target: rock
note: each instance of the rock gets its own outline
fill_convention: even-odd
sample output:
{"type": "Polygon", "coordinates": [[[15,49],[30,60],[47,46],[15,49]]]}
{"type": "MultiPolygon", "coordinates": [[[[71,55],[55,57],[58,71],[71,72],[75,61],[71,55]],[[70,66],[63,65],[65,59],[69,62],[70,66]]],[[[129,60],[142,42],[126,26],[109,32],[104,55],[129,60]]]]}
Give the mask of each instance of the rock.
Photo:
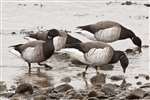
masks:
{"type": "Polygon", "coordinates": [[[84,95],[84,97],[88,95],[88,91],[86,90],[80,90],[79,92],[83,97],[84,95]]]}
{"type": "Polygon", "coordinates": [[[126,2],[121,3],[121,5],[129,5],[136,4],[130,1],[126,1],[126,2]]]}
{"type": "Polygon", "coordinates": [[[65,96],[61,93],[50,93],[49,95],[48,93],[48,97],[49,99],[47,100],[51,99],[49,100],[53,99],[51,100],[55,99],[53,100],[58,100],[62,97],[65,96]]]}
{"type": "Polygon", "coordinates": [[[150,100],[150,96],[146,96],[142,99],[145,100],[150,100]]]}
{"type": "Polygon", "coordinates": [[[22,83],[24,84],[20,84],[16,89],[15,93],[24,94],[25,92],[29,92],[31,95],[33,93],[33,89],[31,84],[27,83],[22,83]]]}
{"type": "Polygon", "coordinates": [[[100,100],[96,97],[91,97],[86,100],[100,100]]]}
{"type": "Polygon", "coordinates": [[[66,77],[60,80],[63,82],[64,82],[68,83],[71,82],[71,78],[70,77],[66,77]]]}
{"type": "Polygon", "coordinates": [[[67,84],[63,84],[58,86],[54,89],[54,91],[59,92],[65,92],[70,89],[74,89],[73,88],[71,85],[67,84]]]}
{"type": "Polygon", "coordinates": [[[102,73],[98,74],[97,75],[92,77],[90,80],[90,82],[91,82],[93,86],[100,86],[105,83],[106,79],[106,75],[102,73]]]}
{"type": "Polygon", "coordinates": [[[114,96],[116,94],[115,89],[117,89],[119,86],[115,84],[106,84],[102,87],[101,91],[105,93],[106,95],[110,96],[114,96]]]}
{"type": "Polygon", "coordinates": [[[83,98],[83,97],[79,92],[78,94],[75,90],[71,89],[67,91],[66,90],[64,97],[66,97],[66,99],[77,99],[82,100],[83,98]]]}
{"type": "Polygon", "coordinates": [[[145,83],[144,85],[139,88],[150,88],[150,83],[145,83]]]}
{"type": "Polygon", "coordinates": [[[88,93],[88,97],[97,97],[97,92],[95,91],[91,91],[88,93]]]}
{"type": "Polygon", "coordinates": [[[110,79],[114,81],[119,81],[124,79],[126,78],[122,75],[117,75],[119,76],[111,76],[110,79]]]}
{"type": "Polygon", "coordinates": [[[15,35],[17,33],[15,32],[11,32],[12,35],[15,35]]]}
{"type": "Polygon", "coordinates": [[[0,81],[0,93],[6,91],[7,89],[6,83],[4,81],[0,81]]]}
{"type": "Polygon", "coordinates": [[[142,82],[139,81],[135,83],[138,85],[142,85],[142,82]]]}
{"type": "Polygon", "coordinates": [[[34,100],[46,100],[47,96],[45,95],[38,95],[34,97],[34,100]]]}
{"type": "Polygon", "coordinates": [[[145,93],[146,92],[141,89],[141,88],[137,88],[139,89],[136,89],[132,91],[131,92],[126,98],[129,99],[142,99],[144,97],[145,93]]]}
{"type": "Polygon", "coordinates": [[[140,77],[138,76],[133,77],[136,79],[137,79],[140,77]]]}
{"type": "Polygon", "coordinates": [[[47,95],[45,94],[52,93],[54,89],[53,87],[52,87],[48,87],[44,88],[41,88],[40,91],[41,93],[47,95]]]}
{"type": "Polygon", "coordinates": [[[5,93],[0,93],[0,98],[1,96],[4,97],[9,98],[13,96],[15,93],[9,92],[5,93]]]}
{"type": "Polygon", "coordinates": [[[145,77],[146,80],[149,80],[150,78],[147,74],[145,77]]]}

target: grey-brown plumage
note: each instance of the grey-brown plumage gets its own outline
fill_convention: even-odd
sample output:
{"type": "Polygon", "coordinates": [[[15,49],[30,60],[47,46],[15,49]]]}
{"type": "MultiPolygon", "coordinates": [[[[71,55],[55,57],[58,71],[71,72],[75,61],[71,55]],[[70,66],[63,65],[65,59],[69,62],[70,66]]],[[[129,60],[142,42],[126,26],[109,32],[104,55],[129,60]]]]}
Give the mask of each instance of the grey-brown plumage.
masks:
{"type": "Polygon", "coordinates": [[[136,36],[134,32],[131,30],[116,22],[112,21],[101,21],[94,24],[91,24],[83,26],[76,27],[81,29],[84,30],[85,30],[93,34],[95,35],[93,36],[97,39],[96,40],[104,42],[113,42],[118,40],[122,40],[125,39],[130,38],[135,45],[139,47],[139,51],[141,52],[141,48],[142,42],[140,38],[136,36]]]}
{"type": "Polygon", "coordinates": [[[14,49],[18,51],[21,55],[22,58],[28,63],[29,69],[29,73],[31,73],[31,63],[36,63],[40,64],[42,62],[46,60],[54,53],[54,49],[53,38],[59,35],[59,33],[56,29],[52,29],[48,31],[48,33],[47,37],[45,41],[41,41],[41,40],[29,42],[25,44],[20,44],[12,46],[10,47],[14,47],[14,49]]]}
{"type": "Polygon", "coordinates": [[[100,66],[108,64],[112,64],[118,62],[119,60],[123,69],[123,72],[125,72],[129,62],[128,63],[128,59],[124,52],[120,51],[118,51],[114,50],[111,46],[103,42],[98,42],[97,41],[93,42],[81,43],[71,44],[67,45],[66,49],[62,49],[61,52],[69,54],[71,57],[87,65],[86,70],[85,68],[85,73],[87,69],[89,66],[92,66],[96,68],[97,71],[97,66],[100,66]]]}
{"type": "MultiPolygon", "coordinates": [[[[66,44],[77,43],[81,43],[81,41],[80,40],[75,38],[72,36],[68,34],[67,35],[67,31],[59,30],[58,30],[60,35],[59,37],[58,35],[56,39],[54,39],[54,46],[56,51],[57,51],[65,47],[66,44]]],[[[34,34],[29,34],[28,36],[35,39],[40,40],[44,40],[45,42],[48,32],[46,31],[41,31],[43,32],[38,32],[34,34]]]]}

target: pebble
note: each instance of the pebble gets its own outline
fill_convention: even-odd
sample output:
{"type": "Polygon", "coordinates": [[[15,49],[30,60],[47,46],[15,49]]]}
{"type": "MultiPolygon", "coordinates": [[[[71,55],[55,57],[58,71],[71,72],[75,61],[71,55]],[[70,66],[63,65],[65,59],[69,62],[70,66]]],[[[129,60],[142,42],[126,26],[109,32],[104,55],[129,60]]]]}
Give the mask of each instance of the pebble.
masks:
{"type": "Polygon", "coordinates": [[[66,77],[60,80],[63,82],[64,82],[68,83],[71,82],[71,78],[70,77],[66,77]]]}
{"type": "Polygon", "coordinates": [[[114,81],[119,81],[124,79],[126,78],[122,75],[117,75],[119,76],[111,76],[110,79],[114,81]]]}
{"type": "Polygon", "coordinates": [[[86,100],[100,100],[96,97],[91,97],[86,100]]]}
{"type": "Polygon", "coordinates": [[[147,74],[145,77],[146,80],[149,80],[150,78],[147,74]]]}
{"type": "Polygon", "coordinates": [[[136,79],[137,79],[140,77],[138,76],[133,77],[136,79]]]}
{"type": "Polygon", "coordinates": [[[34,100],[46,100],[47,96],[45,95],[38,95],[34,97],[34,100]]]}
{"type": "Polygon", "coordinates": [[[135,83],[138,85],[142,85],[142,82],[139,81],[135,83]]]}
{"type": "Polygon", "coordinates": [[[20,84],[16,89],[15,93],[24,94],[22,93],[29,92],[31,95],[33,93],[33,89],[31,84],[27,83],[22,83],[24,84],[20,84]]]}
{"type": "Polygon", "coordinates": [[[140,88],[134,90],[125,98],[130,99],[142,99],[144,97],[145,93],[145,91],[144,91],[140,88]]]}
{"type": "Polygon", "coordinates": [[[70,89],[74,89],[73,88],[71,85],[67,84],[64,84],[60,85],[56,87],[55,87],[54,91],[59,92],[65,92],[70,89]]]}
{"type": "Polygon", "coordinates": [[[114,84],[105,84],[101,89],[101,91],[105,93],[106,95],[110,96],[114,96],[116,94],[115,89],[119,87],[118,86],[114,84]]]}

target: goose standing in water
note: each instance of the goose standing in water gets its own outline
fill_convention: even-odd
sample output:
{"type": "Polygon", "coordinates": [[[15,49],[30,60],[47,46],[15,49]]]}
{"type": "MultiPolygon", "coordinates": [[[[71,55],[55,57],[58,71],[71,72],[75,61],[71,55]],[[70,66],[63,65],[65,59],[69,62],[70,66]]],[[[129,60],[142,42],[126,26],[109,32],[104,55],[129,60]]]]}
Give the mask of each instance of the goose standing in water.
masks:
{"type": "MultiPolygon", "coordinates": [[[[60,49],[64,48],[66,44],[77,43],[81,43],[81,41],[80,40],[75,38],[72,36],[66,33],[69,33],[66,31],[60,30],[56,30],[60,32],[59,33],[60,35],[55,37],[54,39],[54,43],[55,51],[59,51],[60,49]]],[[[39,40],[44,40],[45,42],[48,32],[43,32],[45,31],[41,32],[38,32],[34,34],[29,34],[29,36],[27,37],[33,38],[39,40]]]]}
{"type": "MultiPolygon", "coordinates": [[[[41,40],[29,42],[25,44],[20,44],[12,46],[9,47],[12,47],[21,54],[21,58],[23,58],[23,60],[27,62],[29,67],[29,70],[28,71],[30,75],[31,71],[31,63],[38,63],[39,65],[43,65],[40,63],[46,60],[50,57],[51,57],[54,52],[54,49],[53,38],[59,35],[59,33],[56,29],[52,29],[48,31],[48,34],[46,38],[46,41],[41,41],[41,40]]],[[[47,67],[49,65],[43,64],[47,67]]]]}
{"type": "MultiPolygon", "coordinates": [[[[128,29],[116,22],[110,21],[99,21],[101,22],[96,22],[98,23],[82,26],[76,27],[78,28],[89,32],[93,34],[94,34],[94,36],[97,41],[101,41],[106,43],[113,42],[118,40],[122,40],[125,39],[130,38],[135,45],[138,46],[138,49],[140,53],[141,51],[142,42],[141,39],[137,36],[135,34],[132,30],[128,29]]],[[[80,33],[83,35],[88,37],[91,35],[87,35],[86,33],[80,33]]]]}
{"type": "Polygon", "coordinates": [[[84,72],[83,73],[84,77],[85,75],[85,74],[89,66],[93,66],[96,70],[97,72],[97,66],[100,66],[108,64],[112,64],[118,62],[119,60],[123,69],[124,74],[125,72],[129,62],[127,57],[124,52],[120,51],[116,51],[109,45],[105,43],[98,41],[93,41],[95,42],[80,43],[70,44],[66,46],[66,48],[60,50],[59,52],[61,53],[65,53],[69,55],[70,55],[70,57],[83,63],[87,65],[84,72]]]}

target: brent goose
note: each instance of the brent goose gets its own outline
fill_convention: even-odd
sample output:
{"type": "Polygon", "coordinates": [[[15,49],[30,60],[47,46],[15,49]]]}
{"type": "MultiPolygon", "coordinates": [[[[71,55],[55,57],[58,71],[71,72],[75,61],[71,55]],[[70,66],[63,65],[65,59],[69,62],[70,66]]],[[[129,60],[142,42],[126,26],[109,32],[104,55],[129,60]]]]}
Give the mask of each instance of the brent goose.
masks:
{"type": "MultiPolygon", "coordinates": [[[[108,43],[109,42],[118,41],[116,40],[121,40],[125,39],[130,38],[135,45],[139,47],[138,48],[139,52],[141,52],[141,47],[142,43],[141,39],[137,36],[135,34],[133,31],[127,28],[116,22],[110,21],[101,21],[94,24],[91,24],[83,26],[76,27],[78,28],[89,32],[93,34],[95,35],[93,36],[97,39],[96,40],[108,43]]],[[[85,34],[84,34],[85,36],[87,35],[85,34]]]]}
{"type": "Polygon", "coordinates": [[[89,66],[93,66],[96,70],[97,72],[97,66],[100,66],[108,64],[112,64],[117,62],[120,61],[124,74],[125,72],[129,62],[127,57],[124,52],[120,51],[118,51],[114,50],[111,46],[103,42],[98,41],[94,41],[94,42],[81,43],[69,44],[66,46],[67,48],[62,49],[58,52],[63,53],[65,53],[69,55],[70,57],[83,63],[87,65],[85,71],[84,70],[83,75],[85,75],[86,71],[87,70],[89,66]]]}
{"type": "MultiPolygon", "coordinates": [[[[80,43],[82,42],[78,39],[77,39],[74,37],[68,34],[67,35],[68,31],[58,30],[56,30],[60,32],[59,33],[60,35],[55,37],[54,40],[54,46],[56,51],[57,51],[65,47],[66,44],[75,43],[80,43]]],[[[38,32],[34,34],[30,34],[27,36],[38,40],[46,40],[47,34],[46,30],[44,33],[44,31],[42,32],[38,32]]]]}
{"type": "MultiPolygon", "coordinates": [[[[52,29],[48,31],[48,34],[46,38],[46,41],[39,40],[30,42],[24,44],[20,44],[11,46],[9,47],[12,47],[21,54],[21,58],[23,58],[28,64],[29,68],[28,72],[29,71],[30,74],[31,72],[31,63],[38,63],[39,65],[43,65],[40,63],[46,60],[50,57],[51,57],[54,52],[54,49],[53,38],[59,35],[59,33],[56,29],[52,29]]],[[[49,66],[45,64],[46,68],[47,67],[49,66]]]]}

